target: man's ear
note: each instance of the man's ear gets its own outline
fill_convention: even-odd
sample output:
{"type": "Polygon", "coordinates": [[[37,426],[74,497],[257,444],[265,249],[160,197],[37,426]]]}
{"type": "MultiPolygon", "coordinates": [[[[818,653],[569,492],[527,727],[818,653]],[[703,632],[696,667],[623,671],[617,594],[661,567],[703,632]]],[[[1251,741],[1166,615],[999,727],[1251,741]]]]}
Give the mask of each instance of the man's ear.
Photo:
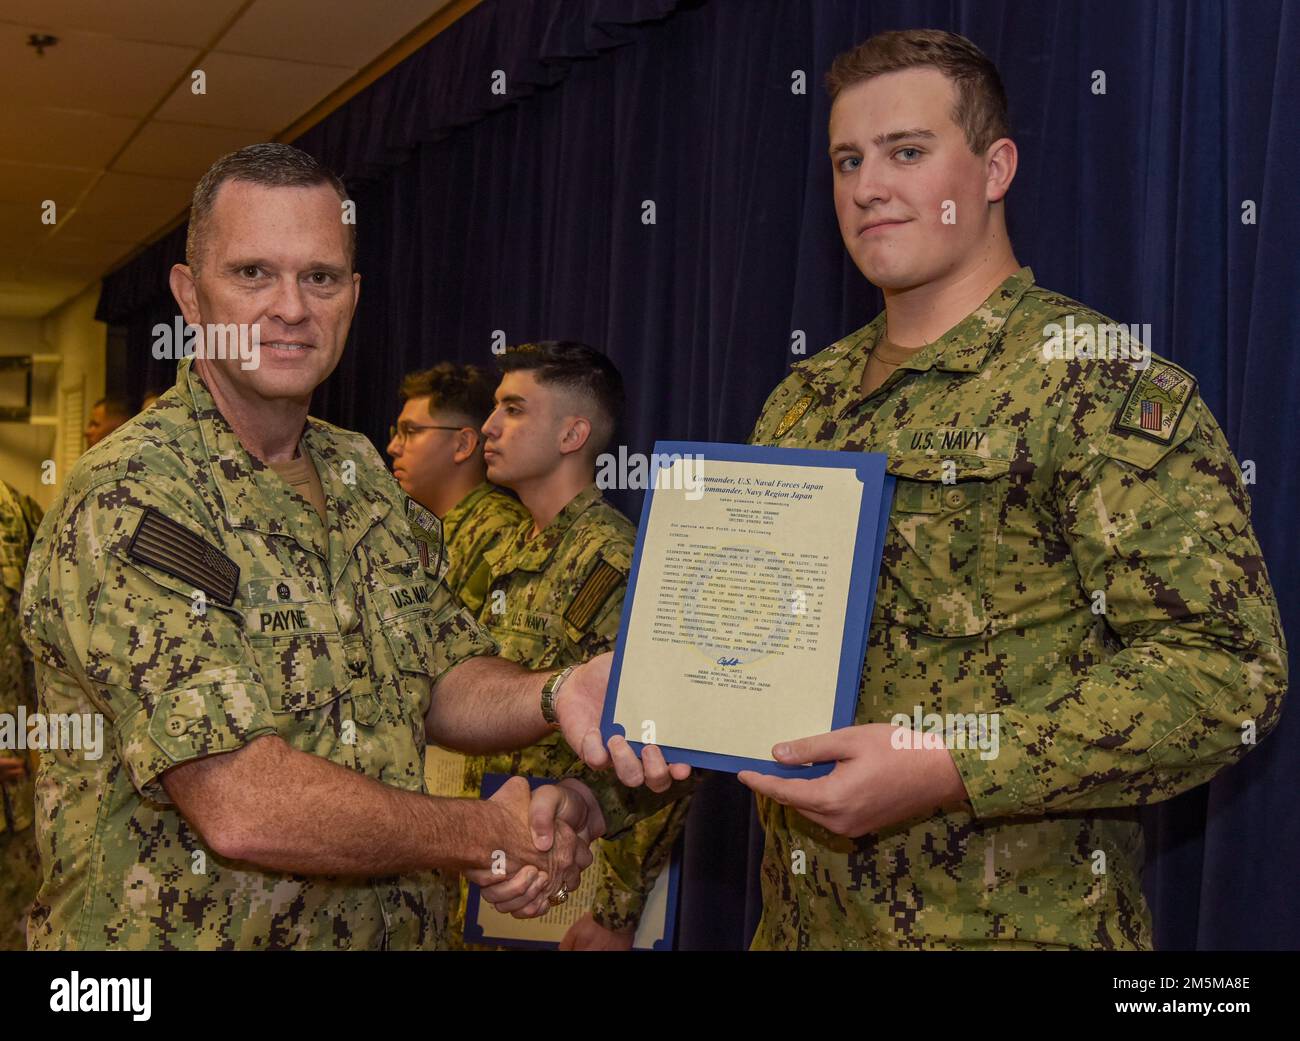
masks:
{"type": "Polygon", "coordinates": [[[459,430],[456,435],[453,456],[453,461],[457,464],[462,464],[475,455],[481,445],[481,437],[479,433],[471,428],[467,427],[459,430]]]}
{"type": "Polygon", "coordinates": [[[986,161],[987,176],[986,187],[986,200],[991,203],[1001,201],[1009,190],[1018,166],[1018,151],[1012,138],[1001,138],[993,143],[988,150],[986,161]]]}
{"type": "Polygon", "coordinates": [[[187,324],[197,325],[201,324],[201,317],[197,294],[197,288],[194,274],[187,264],[174,264],[169,273],[169,285],[174,298],[180,308],[187,324]]]}
{"type": "Polygon", "coordinates": [[[562,454],[569,454],[581,450],[587,443],[591,434],[591,422],[583,417],[575,416],[566,418],[566,426],[560,442],[560,450],[562,454]]]}

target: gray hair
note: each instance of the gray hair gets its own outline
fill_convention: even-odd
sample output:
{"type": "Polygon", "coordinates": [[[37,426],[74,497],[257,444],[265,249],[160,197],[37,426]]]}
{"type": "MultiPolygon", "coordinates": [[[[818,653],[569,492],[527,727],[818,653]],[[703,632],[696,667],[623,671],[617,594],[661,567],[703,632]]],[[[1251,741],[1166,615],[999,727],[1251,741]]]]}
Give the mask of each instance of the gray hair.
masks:
{"type": "MultiPolygon", "coordinates": [[[[342,180],[304,151],[284,143],[261,143],[247,146],[218,159],[200,179],[193,194],[186,243],[186,263],[193,269],[197,269],[196,261],[201,252],[217,193],[222,184],[231,180],[239,180],[269,187],[308,187],[327,184],[335,190],[341,201],[348,201],[348,196],[342,180]]],[[[356,226],[346,222],[348,262],[354,269],[356,256],[356,226]]]]}

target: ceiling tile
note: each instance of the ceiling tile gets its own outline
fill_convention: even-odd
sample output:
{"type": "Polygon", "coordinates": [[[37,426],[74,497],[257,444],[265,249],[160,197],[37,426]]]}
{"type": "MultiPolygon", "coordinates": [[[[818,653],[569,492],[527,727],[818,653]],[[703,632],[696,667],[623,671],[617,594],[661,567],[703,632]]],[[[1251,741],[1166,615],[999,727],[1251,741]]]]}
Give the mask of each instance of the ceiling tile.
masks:
{"type": "Polygon", "coordinates": [[[194,180],[174,180],[108,172],[95,186],[82,204],[68,218],[63,233],[83,238],[117,242],[145,243],[154,239],[184,213],[189,204],[194,184],[194,180]]]}
{"type": "Polygon", "coordinates": [[[0,201],[29,205],[38,214],[44,200],[53,200],[56,204],[56,219],[70,210],[81,194],[96,178],[97,172],[93,170],[0,161],[0,201]]]}
{"type": "Polygon", "coordinates": [[[160,213],[150,214],[139,211],[116,212],[91,215],[79,209],[69,217],[65,231],[80,237],[102,241],[137,243],[151,241],[184,211],[183,204],[175,208],[168,208],[160,213]]]}
{"type": "Polygon", "coordinates": [[[220,50],[287,60],[338,65],[359,70],[448,4],[451,0],[369,0],[363,7],[352,7],[346,17],[322,17],[320,0],[258,0],[239,19],[218,44],[220,50]]]}
{"type": "Polygon", "coordinates": [[[197,178],[166,178],[109,171],[105,173],[78,210],[77,217],[108,214],[139,213],[174,215],[188,205],[197,178]]]}
{"type": "Polygon", "coordinates": [[[117,172],[144,174],[197,181],[215,160],[246,145],[267,139],[268,135],[253,131],[206,127],[188,124],[150,121],[130,144],[114,166],[117,172]]]}
{"type": "Polygon", "coordinates": [[[128,117],[110,116],[94,112],[7,103],[0,110],[0,160],[95,168],[103,167],[121,147],[138,124],[138,120],[128,117]]]}
{"type": "Polygon", "coordinates": [[[22,24],[58,35],[74,31],[105,34],[127,39],[197,46],[206,45],[247,0],[159,0],[112,0],[111,4],[99,0],[4,0],[3,21],[22,24]]]}
{"type": "Polygon", "coordinates": [[[10,24],[0,25],[0,97],[4,97],[7,105],[77,109],[118,116],[143,116],[149,113],[168,89],[188,70],[199,52],[192,48],[121,40],[106,36],[70,33],[41,58],[25,43],[29,28],[10,24]]]}
{"type": "Polygon", "coordinates": [[[0,238],[7,243],[29,243],[39,239],[48,232],[48,228],[40,224],[39,213],[34,216],[32,207],[18,203],[0,203],[0,238]]]}
{"type": "Polygon", "coordinates": [[[94,240],[61,234],[51,239],[41,243],[33,253],[30,262],[33,266],[52,265],[56,266],[69,265],[77,268],[90,267],[95,275],[107,269],[122,257],[133,249],[133,244],[94,240]]]}
{"type": "Polygon", "coordinates": [[[196,0],[3,0],[0,10],[0,315],[45,315],[171,227],[185,213],[196,181],[215,159],[248,143],[273,139],[449,3],[445,0],[196,0]],[[26,44],[31,32],[48,32],[60,38],[42,57],[26,44]],[[57,204],[58,225],[42,225],[40,204],[49,197],[57,204]],[[206,73],[206,94],[192,94],[190,74],[197,64],[206,73]]]}
{"type": "Polygon", "coordinates": [[[206,74],[205,94],[194,94],[190,82],[181,83],[155,116],[165,121],[262,131],[270,138],[292,123],[350,77],[352,71],[334,66],[282,62],[266,58],[212,52],[196,64],[206,74]]]}

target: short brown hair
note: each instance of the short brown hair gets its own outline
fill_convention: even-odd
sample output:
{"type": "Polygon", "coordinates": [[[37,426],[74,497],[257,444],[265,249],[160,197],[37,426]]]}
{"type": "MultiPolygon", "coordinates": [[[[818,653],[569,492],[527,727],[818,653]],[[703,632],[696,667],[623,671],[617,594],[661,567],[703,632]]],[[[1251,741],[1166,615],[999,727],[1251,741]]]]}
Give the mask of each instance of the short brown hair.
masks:
{"type": "Polygon", "coordinates": [[[514,346],[498,359],[498,368],[503,374],[520,371],[530,372],[538,383],[557,385],[577,394],[592,406],[591,414],[585,416],[591,424],[590,453],[593,460],[607,448],[622,420],[626,396],[621,373],[611,360],[589,345],[575,341],[538,341],[514,346]]]}
{"type": "Polygon", "coordinates": [[[404,377],[399,391],[402,402],[425,397],[430,397],[430,411],[436,409],[446,411],[471,421],[478,429],[485,423],[495,407],[494,395],[496,384],[484,370],[473,365],[444,362],[427,369],[413,372],[404,377]]]}
{"type": "Polygon", "coordinates": [[[921,29],[879,33],[836,58],[826,76],[825,83],[832,102],[848,87],[882,74],[917,67],[934,67],[956,84],[957,100],[952,115],[953,122],[961,128],[973,154],[982,155],[994,141],[1011,134],[1006,93],[996,66],[976,45],[963,36],[943,30],[921,29]]]}
{"type": "MultiPolygon", "coordinates": [[[[326,184],[334,189],[341,201],[349,200],[343,181],[307,153],[290,145],[281,143],[260,143],[248,146],[219,158],[197,183],[192,199],[186,245],[186,263],[195,270],[218,190],[226,181],[240,180],[268,187],[310,187],[326,184]]],[[[354,269],[356,250],[356,229],[354,223],[346,223],[348,263],[354,269]]]]}

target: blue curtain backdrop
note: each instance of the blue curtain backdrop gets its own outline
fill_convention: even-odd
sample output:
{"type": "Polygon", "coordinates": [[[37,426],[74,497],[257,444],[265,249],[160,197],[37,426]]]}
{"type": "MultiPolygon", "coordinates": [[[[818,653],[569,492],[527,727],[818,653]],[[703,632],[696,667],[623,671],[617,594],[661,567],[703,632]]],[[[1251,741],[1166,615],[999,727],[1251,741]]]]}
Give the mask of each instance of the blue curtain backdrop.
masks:
{"type": "MultiPolygon", "coordinates": [[[[1195,372],[1239,459],[1255,461],[1254,520],[1291,635],[1297,632],[1300,555],[1292,536],[1300,499],[1293,449],[1300,392],[1300,204],[1297,200],[1300,13],[1295,3],[982,2],[570,0],[486,2],[296,142],[342,173],[358,205],[363,291],[347,354],[314,403],[318,415],[365,432],[382,448],[401,373],[446,358],[492,364],[492,339],[578,338],[602,347],[622,369],[630,395],[624,443],[645,452],[657,437],[744,441],[765,396],[790,366],[792,335],[802,330],[810,353],[869,320],[881,300],[849,262],[838,239],[825,152],[828,103],[819,82],[834,55],[881,29],[946,27],[974,39],[1001,68],[1022,163],[1007,202],[1013,245],[1041,282],[1126,322],[1151,323],[1153,350],[1195,372]],[[492,93],[495,71],[505,72],[505,94],[492,93]],[[1241,221],[1249,201],[1257,221],[1241,221]]],[[[1149,811],[1148,885],[1161,948],[1300,948],[1300,723],[1290,710],[1268,742],[1210,784],[1149,811]]],[[[728,777],[711,777],[695,802],[688,831],[679,946],[742,947],[757,921],[754,864],[759,840],[747,792],[728,777]]],[[[136,392],[171,379],[149,355],[151,325],[174,315],[164,275],[183,250],[183,228],[106,279],[99,318],[128,327],[128,383],[136,392]]],[[[615,496],[635,518],[638,496],[615,496]]]]}

